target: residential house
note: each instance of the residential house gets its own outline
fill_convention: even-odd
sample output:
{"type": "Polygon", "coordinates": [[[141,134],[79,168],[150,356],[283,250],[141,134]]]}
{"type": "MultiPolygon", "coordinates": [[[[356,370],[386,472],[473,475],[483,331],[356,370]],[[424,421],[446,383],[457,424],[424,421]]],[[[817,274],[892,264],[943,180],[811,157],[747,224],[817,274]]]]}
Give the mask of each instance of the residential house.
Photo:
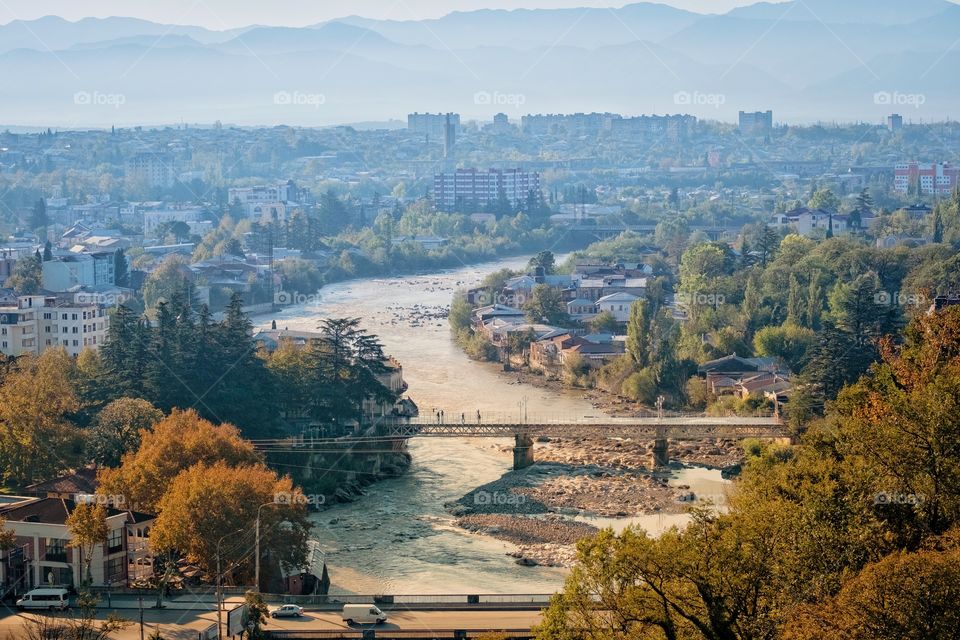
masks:
{"type": "MultiPolygon", "coordinates": [[[[69,546],[73,537],[66,523],[69,516],[77,506],[77,500],[57,497],[45,497],[19,501],[7,506],[0,505],[0,517],[15,534],[15,548],[5,553],[0,565],[0,592],[23,593],[37,587],[48,586],[75,587],[84,577],[86,562],[81,548],[69,546]]],[[[152,558],[149,542],[149,534],[156,516],[109,506],[106,510],[107,541],[94,547],[90,567],[93,587],[126,586],[139,577],[145,577],[152,574],[152,558]]],[[[76,496],[81,501],[91,498],[76,496]]]]}
{"type": "Polygon", "coordinates": [[[625,353],[625,343],[620,340],[615,340],[610,336],[576,336],[567,331],[556,335],[547,335],[531,343],[530,348],[530,367],[556,374],[567,364],[569,358],[575,354],[592,367],[599,367],[625,353]]]}
{"type": "Polygon", "coordinates": [[[597,311],[600,314],[607,312],[611,313],[618,322],[625,323],[628,321],[632,304],[639,299],[639,296],[625,292],[620,292],[603,296],[596,301],[597,311]]]}
{"type": "Polygon", "coordinates": [[[774,375],[778,374],[785,378],[785,372],[782,371],[776,358],[768,357],[746,358],[738,356],[734,353],[730,355],[704,363],[698,367],[698,373],[704,377],[708,392],[716,396],[729,395],[737,395],[741,384],[746,379],[751,379],[761,373],[774,375]]]}

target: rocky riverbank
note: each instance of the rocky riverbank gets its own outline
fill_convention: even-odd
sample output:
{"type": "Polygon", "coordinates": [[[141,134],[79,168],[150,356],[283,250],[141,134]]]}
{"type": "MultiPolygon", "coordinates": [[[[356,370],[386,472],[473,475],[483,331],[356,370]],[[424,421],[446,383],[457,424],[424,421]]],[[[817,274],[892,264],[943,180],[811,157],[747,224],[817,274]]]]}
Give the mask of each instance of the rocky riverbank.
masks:
{"type": "Polygon", "coordinates": [[[575,558],[575,544],[579,539],[596,533],[597,529],[591,525],[567,520],[557,516],[531,517],[497,514],[475,514],[458,518],[455,523],[464,529],[510,542],[518,546],[518,550],[509,554],[522,566],[570,566],[575,558]]]}

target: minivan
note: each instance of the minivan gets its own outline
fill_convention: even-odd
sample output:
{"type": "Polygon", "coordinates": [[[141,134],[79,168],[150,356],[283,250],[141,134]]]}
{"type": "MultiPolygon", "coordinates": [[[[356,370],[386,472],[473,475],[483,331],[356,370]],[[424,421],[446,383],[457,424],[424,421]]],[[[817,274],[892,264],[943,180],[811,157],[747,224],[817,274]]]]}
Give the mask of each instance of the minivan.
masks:
{"type": "Polygon", "coordinates": [[[345,604],[342,613],[342,618],[347,624],[358,623],[372,623],[376,624],[387,620],[387,615],[382,612],[379,608],[372,604],[345,604]]]}
{"type": "Polygon", "coordinates": [[[69,594],[67,590],[62,588],[40,588],[29,591],[23,597],[16,601],[16,606],[21,609],[34,609],[65,610],[69,605],[69,594]]]}

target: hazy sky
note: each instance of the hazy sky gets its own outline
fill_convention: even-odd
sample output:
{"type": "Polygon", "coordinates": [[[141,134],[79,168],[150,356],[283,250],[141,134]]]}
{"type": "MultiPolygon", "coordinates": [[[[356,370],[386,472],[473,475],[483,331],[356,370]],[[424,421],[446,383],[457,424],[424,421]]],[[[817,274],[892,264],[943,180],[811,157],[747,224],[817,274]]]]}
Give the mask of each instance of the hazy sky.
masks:
{"type": "MultiPolygon", "coordinates": [[[[33,19],[47,15],[57,15],[73,21],[84,17],[130,16],[166,23],[199,25],[214,29],[222,29],[253,24],[304,25],[353,14],[386,19],[413,19],[439,16],[457,10],[472,10],[484,8],[542,8],[592,6],[598,7],[619,6],[630,3],[621,0],[323,0],[0,0],[0,24],[16,19],[33,19]]],[[[720,13],[740,5],[751,4],[754,0],[658,0],[663,3],[694,11],[720,13]]]]}

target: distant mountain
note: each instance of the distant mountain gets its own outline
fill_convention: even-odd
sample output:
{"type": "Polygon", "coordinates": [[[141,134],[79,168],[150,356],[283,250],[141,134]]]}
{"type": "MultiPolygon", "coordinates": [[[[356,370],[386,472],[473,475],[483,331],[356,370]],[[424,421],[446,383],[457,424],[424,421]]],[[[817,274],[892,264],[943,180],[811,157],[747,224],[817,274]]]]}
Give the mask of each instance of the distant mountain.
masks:
{"type": "Polygon", "coordinates": [[[763,2],[734,9],[726,15],[734,18],[770,20],[803,21],[812,21],[839,24],[843,23],[858,24],[897,25],[911,22],[938,14],[956,5],[948,0],[796,0],[777,3],[763,2]]]}
{"type": "Polygon", "coordinates": [[[514,118],[537,112],[614,111],[626,114],[688,112],[702,118],[734,120],[738,110],[774,109],[775,118],[795,121],[877,119],[891,111],[928,120],[959,115],[960,89],[953,80],[960,57],[960,6],[943,0],[797,0],[780,4],[760,3],[719,15],[697,14],[658,4],[636,3],[617,9],[493,10],[454,13],[430,21],[384,21],[353,17],[302,28],[254,26],[227,31],[159,24],[131,18],[86,19],[74,22],[52,17],[0,26],[0,121],[16,124],[63,126],[157,123],[176,121],[322,125],[403,118],[408,111],[458,111],[466,118],[489,118],[500,110],[514,118]]]}
{"type": "Polygon", "coordinates": [[[53,15],[33,20],[15,20],[0,27],[0,53],[22,48],[44,51],[57,51],[82,43],[92,43],[122,39],[137,36],[187,36],[200,42],[207,43],[231,37],[234,31],[217,32],[193,26],[163,25],[140,19],[120,17],[100,18],[85,18],[74,23],[53,15]]]}
{"type": "Polygon", "coordinates": [[[701,15],[661,4],[635,3],[617,9],[597,8],[551,9],[482,10],[466,12],[454,12],[437,19],[416,21],[371,20],[367,18],[349,17],[337,21],[371,29],[394,41],[405,44],[420,44],[438,48],[468,48],[484,46],[505,46],[518,49],[560,45],[590,48],[639,40],[658,40],[694,23],[701,15]]]}

